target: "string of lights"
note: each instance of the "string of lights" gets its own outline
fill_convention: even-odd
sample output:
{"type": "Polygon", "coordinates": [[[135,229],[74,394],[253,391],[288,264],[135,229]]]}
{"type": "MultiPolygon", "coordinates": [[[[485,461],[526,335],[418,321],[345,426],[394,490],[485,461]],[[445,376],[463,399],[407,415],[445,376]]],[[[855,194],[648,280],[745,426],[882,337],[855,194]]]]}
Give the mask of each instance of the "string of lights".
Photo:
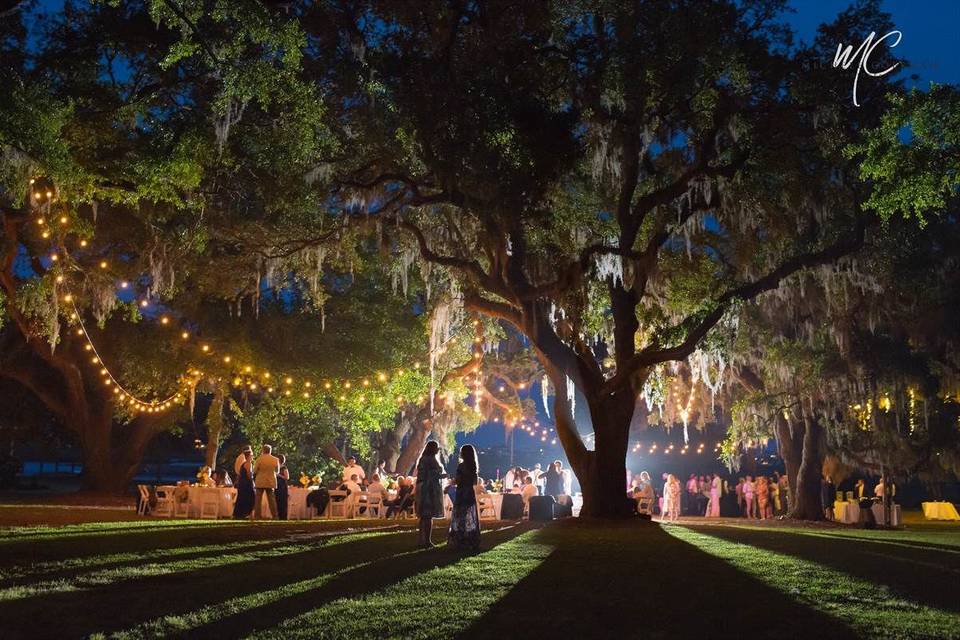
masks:
{"type": "MultiPolygon", "coordinates": [[[[258,371],[250,364],[228,371],[235,387],[245,386],[250,390],[291,397],[296,393],[299,397],[310,398],[312,394],[326,392],[331,396],[337,395],[340,400],[346,400],[346,392],[361,391],[360,402],[365,401],[365,392],[376,383],[384,384],[394,377],[403,376],[406,370],[420,370],[421,362],[414,362],[410,366],[393,370],[390,374],[381,371],[371,375],[353,377],[348,379],[326,379],[317,384],[308,376],[298,380],[292,375],[281,374],[276,376],[266,369],[258,371]],[[295,393],[294,388],[298,383],[301,387],[295,393]]],[[[85,339],[84,350],[90,353],[89,365],[99,368],[99,373],[105,385],[113,388],[113,392],[121,402],[128,403],[131,409],[151,413],[164,411],[186,400],[186,394],[179,390],[165,397],[145,398],[134,393],[121,383],[105,362],[86,326],[81,315],[77,297],[67,289],[61,298],[71,311],[68,318],[76,324],[75,334],[85,339]]],[[[41,238],[50,239],[52,235],[47,220],[52,212],[52,204],[57,201],[53,190],[42,191],[35,189],[36,179],[30,179],[31,201],[37,213],[36,222],[41,229],[41,238]]],[[[183,382],[177,386],[189,390],[204,377],[204,371],[198,367],[191,366],[178,378],[183,382]]],[[[226,366],[234,362],[228,350],[217,350],[208,342],[199,343],[200,357],[211,358],[222,352],[221,361],[226,366]]],[[[52,267],[62,269],[61,255],[69,255],[62,244],[47,255],[52,267]]],[[[458,343],[457,334],[461,327],[457,327],[448,338],[435,347],[437,355],[443,355],[452,344],[458,343]]],[[[482,393],[479,363],[471,373],[476,375],[476,408],[479,413],[482,393]]],[[[181,341],[192,340],[194,333],[185,329],[180,332],[181,341]]],[[[151,305],[149,298],[139,298],[138,306],[144,310],[151,305]]],[[[172,324],[168,315],[161,315],[158,319],[161,325],[166,326],[172,324]]],[[[120,290],[130,290],[130,282],[122,280],[116,283],[120,290]]],[[[63,285],[66,281],[61,271],[54,278],[56,284],[63,285]]],[[[63,214],[58,220],[64,228],[69,224],[69,217],[63,214]]],[[[98,268],[107,271],[110,263],[100,259],[98,268]]],[[[482,353],[475,346],[472,357],[479,360],[482,353]]],[[[85,248],[89,244],[87,239],[79,239],[79,248],[85,248]]],[[[429,350],[427,356],[434,356],[434,350],[429,350]]],[[[426,398],[422,396],[416,399],[421,402],[426,398]]],[[[398,396],[397,401],[405,400],[402,396],[398,396]]],[[[481,339],[477,337],[474,342],[480,343],[481,339]]],[[[473,325],[478,326],[479,322],[474,320],[473,325]]]]}

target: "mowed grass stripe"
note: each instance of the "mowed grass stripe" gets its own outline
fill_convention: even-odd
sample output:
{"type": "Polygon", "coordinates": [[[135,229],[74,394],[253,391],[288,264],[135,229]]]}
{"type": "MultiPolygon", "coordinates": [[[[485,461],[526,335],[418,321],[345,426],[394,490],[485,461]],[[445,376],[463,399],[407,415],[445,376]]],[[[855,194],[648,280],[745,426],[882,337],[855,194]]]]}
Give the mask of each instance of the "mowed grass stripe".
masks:
{"type": "Polygon", "coordinates": [[[328,536],[312,543],[279,544],[275,541],[233,549],[225,549],[223,545],[207,549],[218,554],[179,560],[154,562],[94,571],[67,578],[34,582],[0,589],[0,602],[4,602],[62,592],[79,591],[100,586],[115,585],[121,582],[233,565],[241,563],[265,560],[313,551],[323,547],[379,536],[398,534],[402,531],[392,530],[388,532],[368,532],[328,536]]]}
{"type": "MultiPolygon", "coordinates": [[[[451,563],[402,580],[384,589],[358,597],[342,598],[286,620],[279,627],[255,632],[251,638],[431,638],[448,637],[465,629],[512,589],[522,579],[537,568],[554,550],[553,545],[535,542],[536,531],[528,531],[487,551],[455,560],[451,563]]],[[[454,554],[449,549],[434,549],[431,553],[454,554]]]]}
{"type": "MultiPolygon", "coordinates": [[[[23,580],[27,578],[36,579],[53,575],[113,565],[159,561],[170,561],[180,557],[226,553],[263,548],[274,547],[284,539],[259,539],[234,542],[213,542],[208,544],[180,547],[155,549],[139,552],[127,552],[88,557],[69,558],[57,561],[32,562],[28,561],[0,570],[0,587],[11,586],[3,583],[23,580]]],[[[324,530],[314,532],[293,534],[285,536],[287,540],[294,538],[301,542],[307,542],[314,539],[320,540],[344,534],[343,532],[324,530]]],[[[397,527],[385,527],[378,530],[393,529],[397,527]]]]}
{"type": "Polygon", "coordinates": [[[779,590],[784,596],[843,621],[858,632],[872,638],[912,638],[921,637],[954,638],[960,637],[960,614],[942,610],[893,594],[884,586],[858,579],[842,572],[808,560],[708,535],[685,527],[671,526],[663,528],[667,533],[709,554],[722,559],[737,569],[779,590]]]}

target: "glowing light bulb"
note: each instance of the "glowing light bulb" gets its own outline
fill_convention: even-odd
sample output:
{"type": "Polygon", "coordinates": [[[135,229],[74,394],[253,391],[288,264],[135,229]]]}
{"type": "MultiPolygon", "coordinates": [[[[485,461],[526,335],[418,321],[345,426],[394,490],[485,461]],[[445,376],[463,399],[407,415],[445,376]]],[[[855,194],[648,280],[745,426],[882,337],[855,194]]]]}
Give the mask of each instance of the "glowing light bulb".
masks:
{"type": "Polygon", "coordinates": [[[210,349],[209,345],[205,344],[201,346],[201,350],[206,353],[207,351],[208,353],[210,349]]]}
{"type": "Polygon", "coordinates": [[[68,294],[64,296],[64,301],[68,303],[71,303],[73,300],[73,296],[70,294],[68,294]]]}
{"type": "Polygon", "coordinates": [[[50,237],[50,233],[47,231],[43,231],[41,235],[42,237],[42,238],[46,239],[50,237]]]}
{"type": "Polygon", "coordinates": [[[93,349],[92,345],[88,344],[87,344],[83,346],[86,351],[90,351],[93,349]]]}
{"type": "Polygon", "coordinates": [[[101,269],[106,269],[108,265],[109,264],[105,261],[101,261],[99,265],[101,269]]]}
{"type": "Polygon", "coordinates": [[[142,308],[146,308],[148,305],[149,304],[148,300],[144,299],[142,301],[141,299],[140,305],[142,308]]]}
{"type": "Polygon", "coordinates": [[[68,221],[68,219],[66,216],[62,216],[60,219],[60,223],[65,225],[68,221]]]}
{"type": "Polygon", "coordinates": [[[381,383],[382,382],[386,381],[387,377],[384,373],[379,373],[378,375],[378,379],[381,383]]]}
{"type": "Polygon", "coordinates": [[[128,288],[129,284],[127,281],[121,281],[120,284],[120,288],[124,289],[128,288]]]}
{"type": "Polygon", "coordinates": [[[326,389],[330,389],[332,385],[330,385],[332,384],[328,381],[324,383],[324,388],[326,389]]]}
{"type": "Polygon", "coordinates": [[[55,282],[60,283],[62,283],[64,279],[62,275],[59,275],[55,277],[55,282]]]}
{"type": "Polygon", "coordinates": [[[162,316],[160,320],[161,324],[165,325],[169,323],[169,318],[165,316],[162,316]]]}
{"type": "Polygon", "coordinates": [[[188,339],[189,337],[189,333],[185,331],[181,333],[181,338],[184,339],[188,339]]]}
{"type": "Polygon", "coordinates": [[[81,247],[86,247],[88,243],[87,240],[81,240],[79,244],[80,244],[81,247]]]}

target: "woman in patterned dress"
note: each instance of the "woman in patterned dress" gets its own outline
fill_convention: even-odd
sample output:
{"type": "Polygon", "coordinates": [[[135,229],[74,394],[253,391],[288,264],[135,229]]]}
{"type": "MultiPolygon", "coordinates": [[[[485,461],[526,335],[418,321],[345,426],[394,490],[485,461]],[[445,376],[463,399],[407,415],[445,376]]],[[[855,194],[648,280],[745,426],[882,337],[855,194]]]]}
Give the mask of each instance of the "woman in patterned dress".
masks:
{"type": "Polygon", "coordinates": [[[431,440],[425,446],[417,465],[416,486],[414,493],[415,508],[419,523],[418,529],[419,537],[419,545],[423,548],[429,548],[434,546],[431,540],[432,528],[432,519],[444,517],[443,495],[441,481],[446,474],[439,460],[439,445],[437,441],[431,440]]]}
{"type": "Polygon", "coordinates": [[[478,464],[476,451],[472,445],[466,444],[461,447],[459,457],[459,464],[456,472],[455,481],[457,488],[448,537],[448,545],[454,549],[474,551],[479,550],[481,532],[479,514],[475,489],[478,479],[478,464]]]}

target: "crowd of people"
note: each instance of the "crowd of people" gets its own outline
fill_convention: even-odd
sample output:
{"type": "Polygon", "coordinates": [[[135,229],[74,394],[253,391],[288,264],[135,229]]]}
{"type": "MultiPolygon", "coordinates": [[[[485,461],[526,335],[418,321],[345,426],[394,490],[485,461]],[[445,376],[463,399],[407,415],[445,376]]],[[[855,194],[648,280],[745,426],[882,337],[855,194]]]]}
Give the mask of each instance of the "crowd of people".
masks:
{"type": "Polygon", "coordinates": [[[690,474],[685,483],[672,473],[663,473],[661,487],[655,486],[648,472],[644,471],[637,475],[628,472],[628,496],[637,503],[637,513],[651,515],[658,513],[665,521],[676,521],[680,516],[727,517],[738,517],[764,519],[785,514],[789,510],[790,490],[787,476],[775,471],[771,477],[746,475],[738,478],[735,484],[715,473],[706,475],[690,474]]]}

